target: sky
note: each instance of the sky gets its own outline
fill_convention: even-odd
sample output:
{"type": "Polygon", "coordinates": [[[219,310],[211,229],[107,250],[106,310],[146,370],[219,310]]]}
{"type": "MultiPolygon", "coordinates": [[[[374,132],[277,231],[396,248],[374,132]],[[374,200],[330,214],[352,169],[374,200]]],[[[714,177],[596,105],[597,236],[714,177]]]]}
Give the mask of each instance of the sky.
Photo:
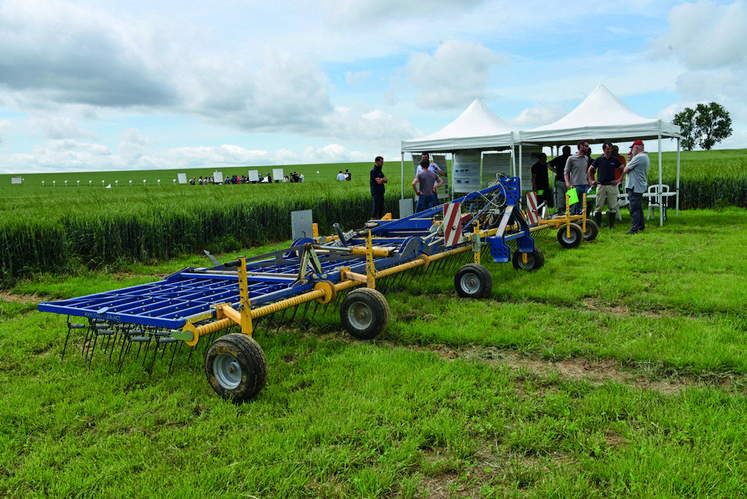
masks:
{"type": "Polygon", "coordinates": [[[716,100],[731,113],[734,134],[715,148],[746,148],[747,140],[747,0],[679,2],[663,0],[589,1],[419,0],[176,0],[0,0],[0,173],[30,173],[354,162],[372,162],[376,154],[399,163],[401,141],[434,133],[453,121],[476,97],[516,129],[529,129],[561,119],[601,83],[643,117],[669,120],[683,108],[716,100]]]}

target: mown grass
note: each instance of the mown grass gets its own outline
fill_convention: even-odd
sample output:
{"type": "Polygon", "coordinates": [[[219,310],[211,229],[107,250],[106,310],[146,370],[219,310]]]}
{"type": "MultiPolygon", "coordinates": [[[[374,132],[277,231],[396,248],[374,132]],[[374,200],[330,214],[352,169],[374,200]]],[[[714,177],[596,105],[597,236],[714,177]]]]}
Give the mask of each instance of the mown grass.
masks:
{"type": "Polygon", "coordinates": [[[562,250],[551,232],[536,238],[547,259],[544,267],[536,273],[515,272],[511,265],[487,263],[495,282],[490,300],[471,301],[458,298],[453,288],[453,268],[417,275],[386,294],[394,316],[388,332],[371,342],[357,342],[341,332],[335,310],[330,308],[309,331],[261,330],[255,336],[269,359],[269,382],[255,401],[236,407],[212,393],[201,367],[202,344],[189,359],[182,351],[170,377],[163,361],[149,377],[138,361],[127,362],[121,374],[99,354],[90,369],[75,351],[81,340],[75,337],[64,362],[59,361],[66,330],[64,317],[35,312],[35,304],[42,298],[75,296],[155,279],[205,258],[191,257],[153,266],[134,264],[115,275],[83,270],[71,281],[44,274],[18,284],[0,304],[0,494],[16,497],[649,497],[740,497],[747,488],[746,342],[747,260],[742,255],[747,215],[743,209],[689,211],[633,237],[603,228],[598,239],[573,250],[562,250]]]}

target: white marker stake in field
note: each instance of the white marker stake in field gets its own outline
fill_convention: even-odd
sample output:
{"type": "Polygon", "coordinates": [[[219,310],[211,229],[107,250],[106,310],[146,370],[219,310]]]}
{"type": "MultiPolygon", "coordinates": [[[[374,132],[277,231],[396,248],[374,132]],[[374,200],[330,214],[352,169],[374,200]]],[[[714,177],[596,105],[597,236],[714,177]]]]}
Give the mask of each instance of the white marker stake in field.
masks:
{"type": "Polygon", "coordinates": [[[445,233],[444,231],[445,245],[448,247],[452,246],[459,242],[462,234],[460,203],[458,202],[444,204],[444,217],[443,222],[445,225],[445,233]]]}

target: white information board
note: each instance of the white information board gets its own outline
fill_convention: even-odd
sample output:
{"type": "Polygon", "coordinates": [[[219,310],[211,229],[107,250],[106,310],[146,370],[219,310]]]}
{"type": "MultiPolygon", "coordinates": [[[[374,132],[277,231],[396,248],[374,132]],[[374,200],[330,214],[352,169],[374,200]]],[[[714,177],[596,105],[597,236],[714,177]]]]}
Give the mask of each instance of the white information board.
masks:
{"type": "Polygon", "coordinates": [[[482,188],[484,188],[495,183],[496,179],[500,178],[501,174],[511,178],[512,174],[512,155],[510,151],[504,151],[506,152],[490,153],[483,154],[482,169],[482,188]]]}
{"type": "Polygon", "coordinates": [[[187,184],[188,182],[186,173],[178,173],[177,175],[178,183],[181,184],[187,184]]]}
{"type": "Polygon", "coordinates": [[[453,155],[453,165],[452,190],[456,193],[469,193],[480,189],[481,151],[476,151],[468,150],[458,152],[453,155]]]}
{"type": "Polygon", "coordinates": [[[250,182],[258,182],[259,180],[259,174],[258,170],[249,170],[248,173],[248,178],[250,182]]]}
{"type": "Polygon", "coordinates": [[[222,184],[224,181],[223,177],[223,173],[219,171],[214,171],[213,174],[213,178],[215,183],[218,184],[222,184]]]}
{"type": "Polygon", "coordinates": [[[22,184],[22,177],[18,176],[12,176],[11,179],[11,184],[22,184]]]}
{"type": "Polygon", "coordinates": [[[271,171],[273,171],[272,175],[273,181],[278,182],[282,182],[284,178],[284,171],[282,168],[276,169],[275,168],[271,171]]]}

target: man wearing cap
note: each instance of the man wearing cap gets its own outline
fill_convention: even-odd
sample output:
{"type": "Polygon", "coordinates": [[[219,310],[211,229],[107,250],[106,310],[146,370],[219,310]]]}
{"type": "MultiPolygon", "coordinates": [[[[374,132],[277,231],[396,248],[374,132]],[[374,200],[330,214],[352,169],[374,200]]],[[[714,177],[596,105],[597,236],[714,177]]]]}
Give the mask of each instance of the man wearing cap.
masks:
{"type": "Polygon", "coordinates": [[[645,222],[643,214],[642,201],[643,195],[647,188],[647,181],[648,171],[650,167],[650,160],[647,154],[644,150],[644,143],[640,140],[636,140],[631,146],[628,156],[628,162],[623,171],[623,175],[627,175],[626,182],[626,190],[628,194],[629,203],[629,207],[631,215],[631,228],[626,234],[634,234],[645,229],[645,222]]]}
{"type": "Polygon", "coordinates": [[[564,174],[567,190],[575,188],[578,195],[579,202],[569,206],[569,215],[579,215],[583,214],[583,195],[586,193],[589,183],[587,176],[587,172],[589,165],[587,154],[590,149],[589,142],[584,140],[578,143],[578,149],[577,153],[569,157],[565,165],[564,174]]]}

